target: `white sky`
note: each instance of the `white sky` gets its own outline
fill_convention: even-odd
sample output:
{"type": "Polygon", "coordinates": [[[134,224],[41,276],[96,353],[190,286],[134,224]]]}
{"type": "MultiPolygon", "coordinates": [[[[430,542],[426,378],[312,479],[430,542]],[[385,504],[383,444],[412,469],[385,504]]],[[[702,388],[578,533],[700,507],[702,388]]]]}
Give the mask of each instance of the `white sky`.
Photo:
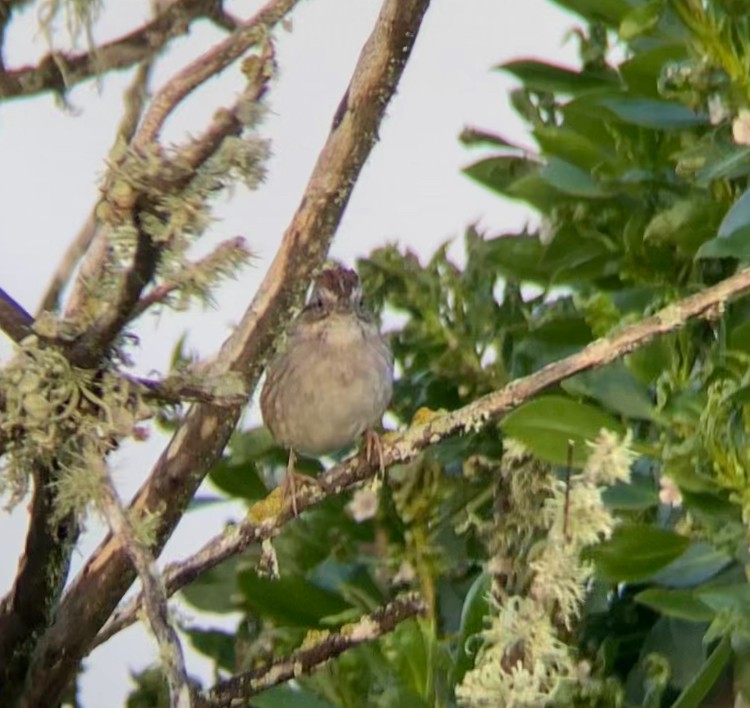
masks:
{"type": "MultiPolygon", "coordinates": [[[[575,44],[562,41],[575,20],[546,0],[433,0],[404,76],[381,129],[381,137],[362,173],[334,242],[331,255],[348,262],[387,242],[397,243],[427,258],[441,241],[456,239],[451,253],[460,258],[464,227],[475,222],[490,235],[519,229],[532,217],[525,206],[503,201],[462,176],[459,170],[482,155],[462,147],[457,138],[464,125],[480,126],[527,145],[532,143],[509,105],[510,78],[490,68],[507,60],[532,56],[570,65],[575,62],[575,44]]],[[[220,240],[243,234],[257,255],[254,265],[220,290],[218,310],[146,317],[136,330],[142,345],[133,353],[141,373],[165,372],[175,340],[189,329],[189,346],[205,356],[214,352],[251,299],[297,206],[361,48],[380,9],[380,0],[305,0],[293,14],[293,31],[278,33],[277,56],[281,74],[267,98],[270,113],[260,132],[273,140],[266,184],[255,194],[238,187],[217,209],[218,221],[198,248],[201,253],[220,240]]],[[[50,95],[0,105],[0,285],[29,310],[35,311],[59,259],[94,205],[105,158],[120,117],[123,91],[131,77],[127,72],[76,87],[69,96],[73,112],[61,110],[50,95]]],[[[155,645],[140,626],[117,635],[88,658],[81,683],[85,708],[104,708],[121,704],[131,687],[129,673],[156,661],[155,645]]],[[[202,89],[169,123],[166,138],[177,142],[189,132],[197,133],[218,106],[229,103],[242,83],[234,69],[202,89]]],[[[230,505],[190,514],[179,527],[161,558],[174,561],[193,552],[240,510],[230,505]]],[[[156,435],[147,443],[125,446],[111,463],[121,493],[127,497],[139,487],[164,442],[156,435]]],[[[0,510],[0,594],[10,588],[24,540],[27,516],[23,505],[10,514],[0,510]]],[[[47,48],[36,30],[33,12],[11,25],[6,45],[6,66],[33,63],[47,48]]],[[[157,84],[223,34],[202,22],[159,63],[157,84]]],[[[110,5],[96,32],[97,38],[113,38],[130,30],[148,16],[146,0],[128,0],[110,5]]],[[[93,519],[73,559],[74,574],[101,537],[102,526],[93,519]]],[[[188,671],[207,683],[212,680],[211,663],[187,649],[188,671]]],[[[203,618],[183,606],[179,609],[200,624],[234,626],[224,618],[203,618]]],[[[240,16],[248,16],[261,3],[236,0],[228,6],[240,16]]],[[[0,366],[13,350],[0,335],[0,366]]],[[[246,425],[257,421],[251,412],[246,425]]]]}

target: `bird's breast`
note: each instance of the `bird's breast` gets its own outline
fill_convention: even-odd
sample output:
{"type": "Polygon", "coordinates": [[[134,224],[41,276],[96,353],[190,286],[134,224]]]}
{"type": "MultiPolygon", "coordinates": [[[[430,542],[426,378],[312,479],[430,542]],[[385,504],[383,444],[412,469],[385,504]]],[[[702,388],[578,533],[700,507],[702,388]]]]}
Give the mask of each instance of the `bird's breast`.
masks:
{"type": "Polygon", "coordinates": [[[272,431],[280,442],[301,452],[316,455],[332,452],[348,445],[367,429],[378,424],[389,402],[392,388],[392,365],[390,353],[378,332],[349,326],[323,328],[301,346],[291,340],[284,357],[287,361],[279,362],[279,373],[283,368],[283,379],[278,382],[275,405],[280,415],[277,430],[272,431]]]}

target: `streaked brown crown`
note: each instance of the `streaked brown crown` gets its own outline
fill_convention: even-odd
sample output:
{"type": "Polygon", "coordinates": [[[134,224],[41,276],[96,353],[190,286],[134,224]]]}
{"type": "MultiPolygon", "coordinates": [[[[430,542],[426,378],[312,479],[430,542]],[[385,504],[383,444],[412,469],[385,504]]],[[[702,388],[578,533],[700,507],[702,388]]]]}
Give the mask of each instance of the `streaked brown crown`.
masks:
{"type": "Polygon", "coordinates": [[[341,266],[335,266],[323,270],[315,281],[315,285],[308,303],[306,310],[321,309],[329,312],[335,309],[359,309],[361,305],[361,292],[359,278],[355,271],[341,266]]]}

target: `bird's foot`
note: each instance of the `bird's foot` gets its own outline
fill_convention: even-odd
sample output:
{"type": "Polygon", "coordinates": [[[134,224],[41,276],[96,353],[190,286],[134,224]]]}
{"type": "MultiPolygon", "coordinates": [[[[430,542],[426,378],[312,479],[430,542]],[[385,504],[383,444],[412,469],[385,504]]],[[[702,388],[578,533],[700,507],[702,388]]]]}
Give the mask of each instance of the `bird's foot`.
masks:
{"type": "Polygon", "coordinates": [[[290,499],[292,511],[294,517],[298,517],[297,494],[297,488],[312,485],[319,487],[317,480],[309,476],[297,472],[295,466],[296,460],[296,456],[293,451],[290,451],[290,456],[281,490],[282,500],[290,499]]]}
{"type": "Polygon", "coordinates": [[[369,464],[375,464],[377,461],[380,477],[384,480],[385,474],[385,464],[384,460],[382,442],[378,433],[372,429],[367,429],[363,435],[363,449],[365,458],[369,464]]]}

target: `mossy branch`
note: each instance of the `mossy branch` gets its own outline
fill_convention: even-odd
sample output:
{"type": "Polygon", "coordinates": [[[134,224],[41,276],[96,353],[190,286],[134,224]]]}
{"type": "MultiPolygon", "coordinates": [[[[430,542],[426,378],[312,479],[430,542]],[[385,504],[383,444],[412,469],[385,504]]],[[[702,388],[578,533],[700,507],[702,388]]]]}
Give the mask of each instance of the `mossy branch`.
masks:
{"type": "Polygon", "coordinates": [[[148,548],[138,536],[122,504],[115,488],[106,470],[103,470],[100,478],[101,490],[99,506],[115,539],[121,543],[140,579],[143,589],[144,606],[150,627],[159,646],[161,663],[169,688],[171,708],[189,708],[192,703],[190,686],[185,667],[183,650],[177,633],[169,622],[166,591],[152,555],[148,548]]]}
{"type": "MultiPolygon", "coordinates": [[[[488,394],[457,410],[432,416],[429,420],[416,422],[404,432],[386,437],[383,442],[383,460],[387,466],[408,462],[425,449],[452,435],[480,430],[545,389],[581,372],[601,367],[647,344],[658,336],[678,330],[692,319],[713,319],[729,300],[750,292],[750,267],[708,289],[667,306],[652,316],[592,342],[576,354],[550,364],[530,375],[513,381],[502,389],[488,394]]],[[[163,572],[168,594],[172,594],[226,559],[243,551],[249,546],[275,536],[284,525],[294,517],[291,508],[283,505],[277,489],[269,497],[252,506],[246,518],[209,541],[196,553],[183,561],[171,564],[163,572]]],[[[298,511],[302,511],[373,477],[380,469],[356,455],[340,463],[318,477],[318,485],[304,487],[298,491],[296,500],[298,511]]],[[[135,621],[140,603],[138,597],[115,613],[94,644],[99,644],[135,621]]]]}
{"type": "MultiPolygon", "coordinates": [[[[228,26],[220,0],[177,0],[166,4],[166,8],[151,21],[124,36],[86,52],[74,54],[51,52],[34,65],[5,70],[0,76],[0,100],[32,96],[50,91],[63,92],[86,80],[112,71],[125,69],[152,58],[159,54],[171,40],[188,33],[193,22],[201,18],[216,19],[218,24],[224,28],[228,26]]],[[[0,27],[5,27],[8,19],[0,6],[0,27]]]]}
{"type": "Polygon", "coordinates": [[[336,632],[326,632],[316,641],[305,642],[302,647],[283,659],[238,675],[218,683],[201,697],[211,708],[225,708],[239,704],[249,697],[301,675],[307,674],[348,650],[364,643],[373,641],[392,631],[397,625],[406,620],[426,613],[425,602],[416,594],[410,593],[396,599],[353,623],[346,625],[336,632]]]}
{"type": "MultiPolygon", "coordinates": [[[[379,125],[409,56],[430,0],[385,0],[375,28],[364,48],[330,134],[318,160],[298,210],[284,236],[283,242],[257,295],[216,359],[216,372],[233,371],[243,376],[249,392],[253,390],[276,338],[288,321],[290,306],[301,301],[310,277],[324,260],[334,232],[365,161],[375,143],[379,125]]],[[[26,706],[46,705],[58,698],[96,636],[135,577],[125,551],[114,539],[108,538],[96,549],[63,598],[55,621],[38,645],[30,675],[26,706]]],[[[163,547],[206,473],[220,456],[244,407],[218,408],[209,404],[198,404],[192,407],[132,504],[132,511],[157,516],[155,554],[163,547]]]]}

